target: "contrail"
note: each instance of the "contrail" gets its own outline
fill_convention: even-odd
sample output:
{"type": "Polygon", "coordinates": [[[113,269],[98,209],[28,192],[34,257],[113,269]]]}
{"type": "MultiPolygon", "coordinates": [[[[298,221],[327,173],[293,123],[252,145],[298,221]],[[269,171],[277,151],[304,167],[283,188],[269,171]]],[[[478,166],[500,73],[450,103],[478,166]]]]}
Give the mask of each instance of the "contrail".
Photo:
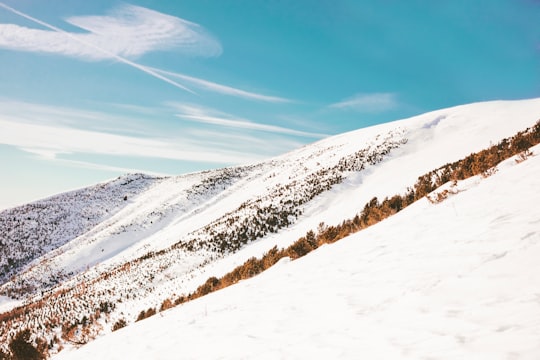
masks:
{"type": "Polygon", "coordinates": [[[162,75],[155,71],[144,66],[129,60],[112,52],[111,52],[93,44],[80,39],[70,33],[55,26],[47,23],[22,12],[15,9],[1,2],[0,3],[0,7],[43,26],[57,32],[63,34],[73,40],[86,46],[88,46],[120,62],[130,66],[161,80],[166,82],[176,87],[194,94],[197,94],[190,89],[162,75]]]}

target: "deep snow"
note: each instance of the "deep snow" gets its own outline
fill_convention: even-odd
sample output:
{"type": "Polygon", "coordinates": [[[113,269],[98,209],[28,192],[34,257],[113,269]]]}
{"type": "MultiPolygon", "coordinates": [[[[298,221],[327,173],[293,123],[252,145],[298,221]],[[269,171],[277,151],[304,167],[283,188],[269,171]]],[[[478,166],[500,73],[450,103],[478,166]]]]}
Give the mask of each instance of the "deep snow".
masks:
{"type": "Polygon", "coordinates": [[[458,186],[461,191],[437,205],[423,199],[387,220],[331,245],[324,246],[303,258],[292,262],[284,260],[261,275],[155,316],[103,337],[75,351],[59,353],[56,359],[302,359],[306,358],[385,359],[538,359],[540,355],[540,213],[538,205],[540,201],[540,145],[529,159],[518,164],[514,159],[507,160],[488,178],[476,177],[458,186]]]}
{"type": "MultiPolygon", "coordinates": [[[[252,256],[259,256],[275,245],[284,248],[323,222],[332,226],[356,215],[373,196],[381,198],[403,192],[426,172],[480,150],[533,124],[540,118],[540,99],[519,101],[499,101],[454,107],[329,138],[259,164],[153,180],[147,188],[124,201],[122,191],[108,193],[97,205],[100,212],[120,201],[121,207],[98,224],[55,250],[33,261],[17,276],[0,287],[0,293],[31,288],[24,301],[37,303],[10,325],[1,324],[0,335],[7,336],[30,324],[37,335],[51,340],[54,335],[60,336],[63,326],[94,315],[102,303],[113,302],[115,307],[111,312],[98,318],[95,331],[103,336],[110,332],[115,321],[122,318],[131,324],[141,310],[160,306],[163,300],[193,291],[210,276],[221,276],[252,256]],[[195,236],[212,239],[212,232],[231,233],[240,222],[253,222],[251,203],[262,207],[275,206],[279,212],[285,201],[310,199],[299,206],[301,214],[286,227],[260,237],[235,252],[218,254],[206,250],[188,251],[171,245],[184,242],[195,236]],[[362,161],[362,171],[339,170],[343,181],[309,199],[309,181],[328,181],[333,173],[322,172],[354,158],[359,151],[375,156],[376,162],[362,161]],[[59,278],[63,283],[49,291],[51,281],[59,278]],[[140,260],[152,250],[160,254],[140,260]]],[[[328,352],[330,357],[354,357],[362,338],[373,339],[364,344],[363,351],[379,343],[389,351],[407,351],[403,341],[425,341],[415,337],[410,327],[400,333],[399,328],[426,322],[415,302],[422,300],[421,306],[446,300],[443,293],[431,294],[431,289],[459,275],[456,271],[480,266],[480,258],[502,256],[506,250],[497,251],[497,234],[522,232],[500,214],[491,216],[490,211],[503,204],[499,211],[506,211],[506,198],[459,200],[516,170],[511,160],[489,179],[471,178],[452,189],[462,191],[438,206],[423,200],[395,218],[374,227],[343,242],[356,244],[340,253],[341,244],[324,247],[305,259],[288,264],[284,261],[266,274],[219,293],[175,309],[185,315],[159,314],[156,318],[179,317],[179,325],[149,325],[148,329],[135,330],[158,321],[153,319],[132,325],[118,333],[134,334],[124,339],[130,357],[169,358],[169,347],[187,348],[181,357],[206,358],[266,357],[299,358],[301,350],[320,358],[328,352]],[[475,214],[477,220],[463,220],[460,216],[483,202],[486,209],[475,214]],[[484,243],[461,249],[464,240],[474,244],[479,236],[484,243]],[[391,330],[390,314],[398,320],[395,330],[391,330]],[[162,335],[171,342],[153,340],[162,335]],[[138,349],[134,343],[139,343],[150,351],[138,349]],[[248,344],[243,350],[240,342],[248,344]]],[[[501,191],[516,194],[515,204],[522,204],[521,212],[539,218],[537,210],[517,181],[512,186],[501,181],[501,191]]],[[[436,333],[447,319],[435,311],[429,312],[436,333]]],[[[91,339],[62,340],[65,357],[72,349],[70,344],[91,339]]],[[[2,312],[19,303],[0,297],[2,312]]],[[[535,242],[538,236],[533,224],[523,236],[535,242]]],[[[471,296],[464,289],[454,287],[457,296],[471,296]]],[[[474,336],[464,331],[466,348],[474,336]]],[[[521,180],[534,182],[529,170],[521,180]]],[[[481,288],[481,279],[475,279],[472,286],[481,288]]],[[[122,358],[123,353],[111,351],[109,355],[122,358]]],[[[77,200],[64,195],[65,204],[77,200]]],[[[106,350],[113,345],[103,337],[106,350]]],[[[447,336],[461,337],[461,326],[455,334],[447,336]]],[[[510,277],[523,275],[509,270],[510,277]]],[[[518,213],[510,209],[510,216],[518,217],[518,213]]],[[[47,206],[40,218],[47,218],[47,206]]],[[[466,322],[479,325],[467,316],[466,322]]],[[[533,335],[529,326],[524,332],[533,335]]],[[[423,349],[411,342],[410,347],[423,349]]],[[[512,302],[510,309],[519,308],[512,302]]]]}

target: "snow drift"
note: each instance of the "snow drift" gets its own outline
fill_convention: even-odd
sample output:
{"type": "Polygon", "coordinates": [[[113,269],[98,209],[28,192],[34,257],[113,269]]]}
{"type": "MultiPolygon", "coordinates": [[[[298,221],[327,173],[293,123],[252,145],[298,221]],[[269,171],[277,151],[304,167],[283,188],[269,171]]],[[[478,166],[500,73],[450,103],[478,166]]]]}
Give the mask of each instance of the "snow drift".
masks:
{"type": "MultiPolygon", "coordinates": [[[[501,291],[501,300],[510,294],[497,283],[483,281],[482,276],[467,277],[488,258],[495,257],[495,265],[513,259],[495,235],[514,233],[536,244],[539,215],[532,203],[537,194],[527,194],[535,185],[536,155],[516,166],[512,160],[486,180],[471,180],[458,185],[463,191],[436,205],[424,199],[394,217],[335,245],[322,247],[304,259],[288,263],[283,261],[263,275],[165,313],[146,321],[132,325],[141,310],[158,309],[164,300],[193,291],[210,276],[221,276],[252,256],[259,256],[275,246],[286,247],[323,222],[332,226],[355,216],[371,198],[403,193],[422,174],[484,148],[534,124],[540,117],[540,99],[508,102],[500,101],[460,106],[332,137],[262,163],[168,178],[155,178],[133,175],[81,191],[88,194],[89,219],[69,226],[71,236],[59,237],[58,213],[69,212],[70,204],[80,210],[79,198],[70,193],[45,200],[51,203],[60,198],[65,206],[52,213],[42,202],[0,212],[0,224],[19,219],[17,231],[47,228],[46,236],[36,237],[51,250],[26,259],[17,256],[11,222],[1,237],[9,256],[18,261],[16,268],[5,268],[9,275],[0,287],[5,305],[0,316],[0,338],[6,342],[19,330],[30,327],[35,335],[52,344],[51,353],[67,347],[59,356],[84,356],[90,352],[107,352],[111,358],[136,357],[165,358],[172,347],[184,348],[181,357],[194,358],[280,357],[299,358],[310,354],[352,358],[367,353],[376,358],[436,356],[447,353],[481,355],[489,347],[483,343],[485,315],[474,315],[501,291]],[[72,354],[68,350],[109,332],[119,320],[131,325],[72,354]],[[452,298],[459,315],[455,324],[429,306],[447,306],[452,298]],[[482,289],[489,282],[483,301],[466,291],[469,287],[482,289]],[[164,329],[190,344],[166,341],[164,329]],[[463,276],[471,282],[463,288],[448,281],[463,276]],[[528,227],[516,220],[520,229],[514,228],[514,219],[526,213],[528,227]],[[119,341],[127,345],[116,352],[107,350],[119,341]],[[473,302],[470,309],[455,299],[460,296],[473,302]],[[125,353],[131,344],[138,351],[125,353]],[[443,292],[438,284],[451,286],[443,292]],[[250,345],[240,349],[240,340],[250,345]],[[494,187],[503,192],[495,197],[494,187]],[[425,306],[427,317],[420,317],[425,306]],[[468,198],[478,192],[484,196],[468,198]],[[508,187],[513,180],[517,189],[508,187]]],[[[516,345],[516,354],[532,355],[536,350],[525,338],[508,342],[516,345]]],[[[505,267],[500,276],[523,282],[522,268],[505,267]]],[[[537,328],[523,325],[521,317],[515,321],[529,337],[537,335],[537,328]]],[[[503,301],[510,310],[521,308],[503,301]]],[[[503,309],[494,304],[492,315],[503,309]]],[[[511,356],[512,346],[502,349],[511,356]]]]}
{"type": "Polygon", "coordinates": [[[487,178],[477,177],[463,185],[459,193],[436,205],[424,199],[382,222],[334,244],[323,247],[292,263],[285,259],[261,275],[191,302],[102,338],[76,351],[61,353],[57,359],[166,359],[172,357],[186,359],[286,359],[323,358],[417,359],[424,358],[451,359],[537,359],[540,354],[540,262],[540,222],[539,201],[540,145],[532,150],[535,155],[518,164],[515,157],[501,164],[497,173],[487,178]]]}

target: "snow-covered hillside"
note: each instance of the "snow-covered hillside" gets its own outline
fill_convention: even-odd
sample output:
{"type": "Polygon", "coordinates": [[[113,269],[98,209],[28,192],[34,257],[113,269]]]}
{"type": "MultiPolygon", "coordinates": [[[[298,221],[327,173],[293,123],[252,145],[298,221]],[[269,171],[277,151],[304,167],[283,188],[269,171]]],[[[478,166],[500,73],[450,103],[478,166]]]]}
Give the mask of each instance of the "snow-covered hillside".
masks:
{"type": "Polygon", "coordinates": [[[501,164],[497,173],[487,178],[477,177],[459,185],[461,192],[436,205],[424,199],[382,222],[332,245],[325,246],[294,262],[283,260],[261,275],[191,302],[102,338],[74,352],[62,352],[58,359],[213,359],[277,359],[334,358],[345,359],[538,359],[540,354],[540,214],[538,207],[540,201],[540,145],[532,150],[535,155],[518,164],[514,158],[501,164]]]}
{"type": "MultiPolygon", "coordinates": [[[[6,274],[11,274],[0,286],[0,312],[0,341],[7,341],[20,330],[27,327],[51,344],[51,352],[85,343],[102,334],[109,333],[118,322],[133,323],[141,311],[150,308],[159,309],[164,300],[192,292],[210,276],[221,276],[252,256],[259,256],[275,246],[286,247],[310,230],[316,230],[321,221],[332,226],[355,216],[371,198],[404,193],[420,175],[486,147],[535,124],[540,117],[540,99],[519,101],[501,101],[466,105],[438,111],[329,138],[262,163],[167,178],[127,176],[135,181],[132,192],[124,194],[124,177],[100,187],[111,190],[100,195],[91,195],[91,199],[103,198],[103,202],[77,203],[78,196],[69,196],[62,211],[68,214],[70,207],[97,213],[81,223],[80,214],[75,211],[73,223],[58,225],[49,206],[17,208],[0,213],[1,219],[14,219],[13,212],[22,216],[19,228],[28,226],[24,219],[39,219],[39,228],[55,229],[43,236],[47,251],[20,262],[18,267],[6,267],[6,274]],[[64,233],[62,227],[74,230],[64,233]]],[[[18,242],[9,225],[0,237],[12,244],[18,242]]],[[[420,235],[416,226],[404,230],[420,235]]],[[[341,264],[341,258],[334,258],[333,263],[341,264]]],[[[96,193],[84,188],[81,193],[96,193]]],[[[421,219],[409,218],[411,224],[421,219]]]]}
{"type": "Polygon", "coordinates": [[[0,283],[2,283],[36,258],[68,242],[90,230],[113,215],[127,205],[127,200],[136,195],[146,190],[161,179],[142,174],[133,174],[124,176],[109,182],[62,194],[39,201],[0,212],[0,283]]]}

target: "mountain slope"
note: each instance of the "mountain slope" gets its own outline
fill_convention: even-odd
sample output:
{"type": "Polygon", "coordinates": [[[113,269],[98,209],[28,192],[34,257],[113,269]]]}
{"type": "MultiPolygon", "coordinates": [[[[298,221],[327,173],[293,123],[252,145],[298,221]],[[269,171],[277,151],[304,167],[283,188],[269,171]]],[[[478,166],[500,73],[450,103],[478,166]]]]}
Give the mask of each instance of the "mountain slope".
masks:
{"type": "Polygon", "coordinates": [[[5,281],[35,259],[83,234],[112,216],[127,205],[126,200],[146,190],[160,179],[141,174],[134,174],[121,177],[112,181],[83,189],[66,193],[0,212],[0,284],[5,281]]]}
{"type": "Polygon", "coordinates": [[[536,359],[540,353],[540,308],[539,303],[540,285],[540,223],[539,202],[540,146],[535,146],[532,157],[519,163],[513,158],[500,164],[496,173],[488,178],[476,177],[458,185],[462,191],[437,205],[423,199],[387,220],[293,262],[283,261],[259,276],[196,300],[102,338],[74,352],[61,353],[57,359],[148,359],[165,359],[171,356],[184,359],[223,359],[328,358],[413,359],[426,358],[449,359],[536,359]]]}
{"type": "MultiPolygon", "coordinates": [[[[0,315],[0,339],[6,343],[20,329],[30,326],[35,334],[53,343],[52,353],[61,347],[84,344],[100,334],[109,332],[117,321],[133,322],[141,310],[160,307],[164,300],[193,291],[210,276],[220,276],[252,256],[259,256],[274,246],[285,247],[322,223],[337,224],[356,215],[371,198],[389,196],[404,192],[421,175],[448,162],[457,160],[534,124],[540,116],[540,99],[523,101],[479,103],[446,109],[403,120],[332,137],[262,163],[169,178],[151,179],[147,187],[127,199],[114,195],[123,204],[116,212],[30,263],[0,287],[0,294],[18,298],[30,305],[14,308],[6,303],[3,308],[6,313],[0,315]]],[[[46,216],[41,216],[42,223],[46,223],[46,216]]]]}

